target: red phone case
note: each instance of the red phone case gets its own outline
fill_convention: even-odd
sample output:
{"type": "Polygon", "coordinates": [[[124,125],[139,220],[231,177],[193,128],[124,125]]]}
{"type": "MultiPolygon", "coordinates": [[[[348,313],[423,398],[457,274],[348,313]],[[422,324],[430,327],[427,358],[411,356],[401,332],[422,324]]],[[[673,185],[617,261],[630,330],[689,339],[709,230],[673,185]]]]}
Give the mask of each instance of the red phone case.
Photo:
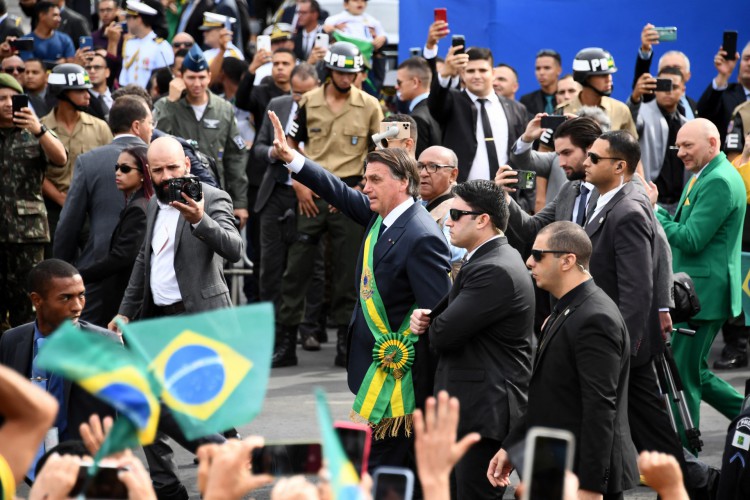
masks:
{"type": "Polygon", "coordinates": [[[371,429],[369,426],[346,421],[335,421],[333,425],[336,428],[340,428],[360,431],[365,433],[365,438],[364,449],[362,459],[362,476],[367,472],[371,442],[371,429]]]}
{"type": "Polygon", "coordinates": [[[447,9],[445,8],[435,8],[434,11],[434,20],[435,22],[440,21],[446,22],[447,24],[447,9]]]}

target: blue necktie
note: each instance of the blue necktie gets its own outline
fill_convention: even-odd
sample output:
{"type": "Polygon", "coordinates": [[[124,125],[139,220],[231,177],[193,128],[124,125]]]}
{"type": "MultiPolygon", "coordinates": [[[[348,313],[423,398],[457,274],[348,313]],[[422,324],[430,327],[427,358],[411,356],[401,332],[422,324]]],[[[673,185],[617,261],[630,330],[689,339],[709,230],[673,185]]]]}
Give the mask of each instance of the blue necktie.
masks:
{"type": "Polygon", "coordinates": [[[586,213],[586,208],[588,196],[590,190],[582,183],[580,186],[579,194],[578,211],[576,217],[576,223],[581,226],[583,226],[585,221],[586,213]]]}
{"type": "Polygon", "coordinates": [[[552,95],[544,95],[545,101],[545,107],[544,112],[548,114],[549,115],[553,114],[554,112],[555,107],[553,103],[554,96],[552,95]]]}

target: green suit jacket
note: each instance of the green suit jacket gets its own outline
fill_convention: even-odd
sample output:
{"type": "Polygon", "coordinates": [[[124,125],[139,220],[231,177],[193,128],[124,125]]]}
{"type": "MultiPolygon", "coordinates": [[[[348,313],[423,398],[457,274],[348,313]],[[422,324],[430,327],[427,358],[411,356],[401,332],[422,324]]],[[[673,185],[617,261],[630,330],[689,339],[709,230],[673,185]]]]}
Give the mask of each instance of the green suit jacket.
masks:
{"type": "Polygon", "coordinates": [[[741,274],[740,269],[741,239],[746,206],[746,194],[742,178],[721,152],[701,171],[697,180],[688,194],[689,183],[683,191],[678,208],[674,218],[662,208],[658,208],[656,215],[663,227],[672,250],[674,272],[686,272],[693,280],[701,305],[701,312],[693,319],[700,320],[719,320],[737,316],[741,310],[741,274]]]}

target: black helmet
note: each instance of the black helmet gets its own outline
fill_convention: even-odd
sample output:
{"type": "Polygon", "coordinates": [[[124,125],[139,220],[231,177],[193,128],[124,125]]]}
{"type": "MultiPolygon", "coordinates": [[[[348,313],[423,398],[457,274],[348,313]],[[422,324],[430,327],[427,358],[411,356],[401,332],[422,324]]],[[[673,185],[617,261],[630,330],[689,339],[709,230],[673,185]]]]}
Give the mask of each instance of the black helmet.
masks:
{"type": "Polygon", "coordinates": [[[55,66],[50,74],[48,78],[48,86],[50,91],[53,96],[59,96],[64,90],[79,90],[90,89],[93,87],[90,81],[88,74],[82,66],[70,63],[63,63],[55,66]]]}
{"type": "Polygon", "coordinates": [[[340,42],[330,45],[324,57],[325,67],[331,70],[347,73],[358,73],[364,70],[365,61],[359,49],[353,44],[349,42],[340,42]]]}
{"type": "Polygon", "coordinates": [[[602,48],[585,48],[577,53],[573,62],[573,77],[576,82],[585,85],[588,77],[596,75],[605,75],[615,73],[617,69],[610,53],[602,48]]]}

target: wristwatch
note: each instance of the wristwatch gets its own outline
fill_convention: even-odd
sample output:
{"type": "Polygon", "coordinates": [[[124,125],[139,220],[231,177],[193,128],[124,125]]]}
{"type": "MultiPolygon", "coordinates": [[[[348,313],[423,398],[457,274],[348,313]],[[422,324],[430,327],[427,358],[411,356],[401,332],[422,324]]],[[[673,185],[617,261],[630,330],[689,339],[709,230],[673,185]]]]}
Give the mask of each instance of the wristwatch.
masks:
{"type": "Polygon", "coordinates": [[[35,139],[36,138],[40,138],[49,130],[46,125],[42,124],[39,132],[40,133],[34,134],[35,139]]]}

